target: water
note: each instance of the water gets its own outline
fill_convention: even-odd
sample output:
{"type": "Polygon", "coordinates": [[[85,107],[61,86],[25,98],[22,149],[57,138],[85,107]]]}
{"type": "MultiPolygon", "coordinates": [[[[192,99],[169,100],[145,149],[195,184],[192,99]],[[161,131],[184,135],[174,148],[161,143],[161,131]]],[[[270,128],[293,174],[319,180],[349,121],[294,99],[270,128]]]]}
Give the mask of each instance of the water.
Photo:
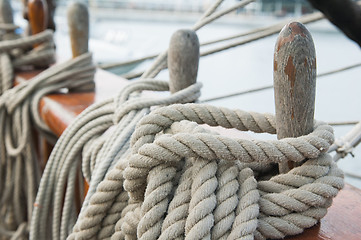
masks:
{"type": "MultiPolygon", "coordinates": [[[[151,15],[144,17],[140,20],[135,16],[110,16],[99,18],[93,13],[91,22],[92,26],[91,34],[90,49],[94,54],[95,60],[99,62],[107,62],[122,61],[160,52],[166,49],[172,33],[178,29],[188,28],[193,24],[183,18],[176,20],[171,16],[160,21],[159,15],[156,22],[151,15]]],[[[277,36],[275,35],[258,41],[213,55],[201,58],[199,67],[198,80],[204,84],[201,99],[222,95],[272,84],[273,68],[273,55],[274,47],[277,36]]],[[[355,69],[318,79],[317,85],[315,119],[326,121],[340,121],[361,120],[361,112],[358,107],[361,106],[361,98],[359,94],[361,87],[359,80],[361,73],[361,68],[355,69]]],[[[318,73],[322,73],[352,64],[360,62],[361,54],[360,47],[346,37],[325,20],[319,23],[307,25],[313,37],[316,49],[318,73]]],[[[211,102],[211,104],[250,111],[275,113],[273,90],[266,90],[261,92],[211,102]]],[[[244,19],[235,18],[232,20],[213,24],[202,29],[197,33],[201,42],[216,39],[221,37],[244,32],[263,23],[259,22],[246,23],[244,19]]],[[[58,48],[62,56],[71,56],[66,37],[66,26],[64,18],[61,14],[57,16],[58,29],[57,38],[59,42],[58,48]]],[[[339,162],[339,166],[346,171],[354,173],[360,173],[361,165],[361,146],[354,151],[355,158],[349,156],[339,162]]],[[[335,127],[335,134],[338,138],[348,132],[353,126],[335,127]]],[[[361,188],[361,181],[346,177],[346,181],[361,188]]],[[[158,79],[168,79],[168,72],[164,71],[158,75],[158,79]]],[[[144,69],[144,65],[137,69],[144,69]]]]}

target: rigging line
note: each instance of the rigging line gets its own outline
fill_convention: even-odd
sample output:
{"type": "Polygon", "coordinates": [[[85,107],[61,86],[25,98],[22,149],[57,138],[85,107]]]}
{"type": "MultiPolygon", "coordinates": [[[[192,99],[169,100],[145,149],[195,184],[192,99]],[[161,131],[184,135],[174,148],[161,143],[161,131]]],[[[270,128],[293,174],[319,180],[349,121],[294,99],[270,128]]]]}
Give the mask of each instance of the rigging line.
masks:
{"type": "Polygon", "coordinates": [[[136,78],[141,77],[144,72],[145,71],[140,71],[136,72],[133,72],[122,75],[120,76],[122,77],[129,80],[136,78]]]}
{"type": "Polygon", "coordinates": [[[347,176],[353,178],[355,178],[359,180],[361,180],[361,175],[354,173],[353,173],[343,170],[343,171],[346,177],[347,176]]]}
{"type": "Polygon", "coordinates": [[[342,126],[351,125],[355,125],[360,121],[342,121],[338,122],[328,122],[329,125],[334,126],[342,126]]]}
{"type": "MultiPolygon", "coordinates": [[[[278,23],[270,27],[263,31],[261,31],[245,39],[216,48],[206,51],[201,53],[201,56],[205,56],[222,51],[235,47],[236,47],[255,41],[278,33],[284,26],[284,22],[281,23],[278,23]]],[[[324,17],[321,13],[317,12],[312,14],[306,15],[297,19],[294,20],[296,21],[305,24],[314,22],[323,19],[324,17]]]]}
{"type": "MultiPolygon", "coordinates": [[[[219,96],[209,98],[201,100],[198,102],[203,103],[218,100],[243,95],[245,94],[257,92],[273,88],[273,85],[267,85],[265,86],[259,87],[243,91],[233,93],[219,96]]],[[[361,63],[356,63],[358,64],[355,64],[337,69],[329,71],[329,72],[322,73],[317,75],[317,78],[320,78],[325,77],[329,75],[341,72],[355,68],[360,67],[361,65],[361,63]]]]}
{"type": "MultiPolygon", "coordinates": [[[[255,34],[258,34],[266,32],[266,36],[269,36],[268,30],[272,29],[276,29],[276,32],[280,30],[286,24],[293,19],[288,19],[286,20],[271,26],[262,27],[250,30],[246,32],[241,33],[226,37],[208,41],[201,43],[200,46],[204,46],[222,42],[226,41],[255,34]]],[[[115,63],[108,63],[98,64],[98,68],[99,67],[103,69],[108,69],[116,67],[120,67],[137,63],[152,59],[158,56],[160,53],[154,54],[128,61],[121,62],[115,63]]],[[[323,15],[317,12],[318,13],[309,14],[296,19],[294,21],[299,21],[305,24],[317,21],[323,19],[323,15]]],[[[262,34],[256,36],[259,36],[252,40],[252,38],[249,40],[252,41],[262,38],[262,34]]],[[[219,51],[212,52],[210,49],[211,53],[207,53],[205,56],[219,51]]],[[[134,76],[138,76],[138,74],[134,74],[134,76]]]]}
{"type": "Polygon", "coordinates": [[[335,140],[335,141],[329,149],[328,152],[331,152],[336,151],[336,153],[333,157],[333,160],[337,162],[340,159],[345,157],[349,154],[353,155],[352,151],[361,141],[361,122],[359,122],[345,135],[335,140]]]}
{"type": "Polygon", "coordinates": [[[250,93],[261,91],[273,88],[273,85],[266,85],[268,86],[258,87],[260,88],[255,88],[243,91],[230,94],[220,96],[209,98],[203,100],[199,100],[199,103],[203,103],[212,101],[219,100],[227,98],[233,97],[250,93]]]}
{"type": "MultiPolygon", "coordinates": [[[[285,23],[281,22],[271,26],[262,31],[257,32],[245,39],[242,39],[236,42],[232,43],[206,51],[200,53],[200,57],[206,56],[212,54],[220,52],[231,48],[240,46],[260,39],[276,34],[283,28],[284,24],[285,23]]],[[[315,13],[306,15],[299,18],[293,20],[300,22],[304,24],[310,23],[323,19],[324,17],[322,13],[317,12],[315,13]]],[[[140,72],[138,73],[123,75],[121,76],[127,78],[128,80],[134,78],[139,77],[140,72]]],[[[162,69],[166,69],[168,67],[164,66],[163,65],[162,69]]]]}
{"type": "Polygon", "coordinates": [[[113,63],[100,63],[96,66],[98,67],[105,70],[117,67],[120,67],[134,64],[146,61],[154,58],[158,56],[160,54],[155,54],[151,55],[143,57],[128,61],[113,63]]]}
{"type": "Polygon", "coordinates": [[[250,3],[254,2],[256,0],[243,0],[238,3],[233,5],[233,6],[217,12],[212,13],[211,15],[207,16],[200,21],[195,24],[191,29],[195,31],[199,30],[202,27],[212,22],[225,15],[229,13],[245,6],[250,3]]]}
{"type": "Polygon", "coordinates": [[[319,74],[318,75],[317,77],[322,77],[330,75],[336,73],[351,69],[356,68],[361,66],[361,63],[358,63],[348,66],[337,69],[327,72],[319,74]]]}
{"type": "MultiPolygon", "coordinates": [[[[215,12],[215,11],[219,5],[224,1],[220,0],[213,4],[213,5],[201,18],[201,19],[196,22],[191,29],[192,30],[196,31],[226,14],[240,8],[245,6],[250,3],[254,1],[255,0],[242,0],[238,3],[227,9],[221,10],[223,11],[215,12]]],[[[162,70],[167,68],[167,50],[166,50],[157,57],[153,62],[153,63],[150,68],[145,71],[140,78],[145,77],[153,77],[157,75],[162,70]]]]}
{"type": "MultiPolygon", "coordinates": [[[[105,70],[116,67],[120,67],[137,63],[152,59],[158,56],[161,53],[156,53],[158,54],[154,54],[139,58],[127,61],[112,63],[100,63],[99,62],[98,67],[103,69],[105,70]]],[[[204,46],[222,42],[225,41],[231,40],[237,38],[243,37],[261,32],[265,31],[265,30],[269,29],[269,26],[265,27],[259,28],[231,36],[223,38],[212,40],[202,43],[200,43],[200,46],[204,46]]],[[[137,76],[138,72],[137,74],[133,75],[137,76]]]]}

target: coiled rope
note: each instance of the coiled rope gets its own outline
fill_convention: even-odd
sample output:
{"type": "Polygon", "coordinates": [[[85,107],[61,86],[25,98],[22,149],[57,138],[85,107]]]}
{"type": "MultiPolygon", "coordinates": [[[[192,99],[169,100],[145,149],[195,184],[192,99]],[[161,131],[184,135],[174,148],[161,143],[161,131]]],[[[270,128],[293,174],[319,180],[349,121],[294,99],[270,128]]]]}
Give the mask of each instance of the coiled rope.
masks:
{"type": "Polygon", "coordinates": [[[343,174],[326,152],[334,140],[332,127],[317,121],[314,130],[311,134],[294,139],[290,138],[274,141],[267,141],[232,139],[205,130],[197,124],[205,124],[247,131],[275,133],[274,117],[268,114],[250,113],[205,105],[193,104],[167,106],[154,110],[139,122],[131,139],[131,154],[115,157],[116,164],[99,184],[95,192],[91,197],[85,210],[80,216],[73,232],[67,239],[103,239],[112,237],[112,239],[202,239],[206,238],[219,239],[274,239],[296,234],[316,224],[326,213],[334,197],[343,186],[343,174]],[[281,174],[262,181],[268,174],[260,170],[269,164],[289,160],[298,162],[309,158],[307,162],[285,174],[281,174]]]}
{"type": "Polygon", "coordinates": [[[45,239],[50,236],[54,239],[65,239],[73,227],[77,217],[74,213],[76,211],[74,201],[74,187],[76,183],[76,176],[80,162],[79,155],[83,153],[82,171],[90,186],[87,197],[83,204],[83,208],[87,207],[88,200],[98,185],[104,178],[106,172],[114,166],[114,159],[128,154],[129,139],[137,123],[145,114],[149,113],[151,106],[164,105],[176,103],[183,103],[195,101],[200,95],[200,82],[174,94],[160,99],[154,98],[141,97],[140,92],[147,90],[158,91],[169,91],[168,82],[146,79],[132,83],[125,87],[116,97],[94,104],[82,112],[70,126],[66,129],[57,142],[48,161],[42,177],[38,193],[36,198],[30,233],[30,239],[45,239]],[[113,125],[115,125],[105,137],[100,136],[113,125]],[[52,230],[46,228],[48,222],[52,222],[52,230]]]}
{"type": "MultiPolygon", "coordinates": [[[[304,228],[313,226],[325,214],[333,198],[343,186],[343,174],[325,152],[333,141],[332,128],[322,123],[316,123],[313,134],[296,139],[286,139],[279,141],[254,141],[236,140],[216,135],[195,124],[217,125],[247,131],[276,133],[272,115],[251,114],[201,105],[175,105],[153,110],[154,106],[195,101],[199,96],[199,83],[163,99],[146,99],[139,93],[145,90],[168,91],[168,83],[152,80],[166,64],[167,52],[163,52],[142,76],[143,80],[130,84],[118,96],[90,106],[68,127],[55,145],[42,177],[34,206],[30,230],[30,239],[171,239],[175,238],[198,239],[208,238],[217,239],[252,239],[277,238],[302,232],[304,228]],[[80,168],[90,186],[78,217],[75,201],[75,189],[80,168]],[[288,173],[269,178],[272,163],[288,160],[300,161],[309,159],[306,163],[288,173]],[[140,121],[136,129],[135,124],[140,121]]],[[[192,29],[198,29],[224,14],[253,1],[243,0],[231,9],[214,13],[223,0],[218,0],[192,29]]]]}
{"type": "Polygon", "coordinates": [[[0,108],[0,153],[0,235],[7,239],[17,239],[27,237],[29,229],[28,223],[31,218],[35,198],[40,180],[41,173],[34,141],[33,127],[38,128],[42,134],[50,138],[54,136],[39,115],[38,104],[41,98],[45,95],[64,88],[72,88],[93,82],[95,68],[92,63],[92,55],[88,53],[64,63],[56,65],[44,71],[32,79],[20,83],[12,88],[14,76],[13,70],[25,65],[38,66],[47,66],[54,62],[55,55],[52,31],[48,30],[41,33],[28,37],[17,38],[0,42],[0,71],[1,85],[0,108]],[[34,44],[38,44],[36,48],[30,50],[34,44]]]}
{"type": "Polygon", "coordinates": [[[41,67],[48,66],[55,62],[55,54],[53,37],[53,33],[50,29],[43,32],[32,36],[22,37],[16,35],[12,32],[4,35],[5,36],[12,36],[5,38],[9,40],[4,40],[0,41],[0,94],[9,89],[13,86],[14,70],[28,65],[37,67],[41,67]],[[32,48],[35,44],[39,45],[35,48],[32,48]]]}

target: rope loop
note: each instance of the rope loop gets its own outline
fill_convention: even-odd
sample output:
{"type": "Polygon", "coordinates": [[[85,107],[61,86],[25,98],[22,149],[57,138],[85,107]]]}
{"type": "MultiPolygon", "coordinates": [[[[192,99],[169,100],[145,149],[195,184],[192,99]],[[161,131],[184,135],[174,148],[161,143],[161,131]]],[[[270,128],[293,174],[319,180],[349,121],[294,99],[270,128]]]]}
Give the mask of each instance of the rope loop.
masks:
{"type": "Polygon", "coordinates": [[[140,212],[139,221],[129,223],[135,219],[124,219],[123,225],[128,227],[132,225],[136,228],[136,239],[168,239],[175,236],[187,239],[219,238],[236,239],[273,239],[301,233],[304,229],[312,226],[326,214],[326,210],[343,185],[343,174],[326,152],[334,140],[332,128],[322,122],[315,122],[315,130],[306,136],[268,141],[237,139],[225,137],[203,128],[198,124],[205,124],[248,131],[275,133],[274,117],[269,114],[248,113],[242,111],[197,104],[177,104],[159,108],[142,118],[132,136],[132,154],[128,158],[128,164],[119,173],[124,178],[123,187],[129,193],[129,201],[141,204],[131,212],[140,212]],[[267,177],[251,165],[257,162],[261,164],[270,164],[288,160],[293,161],[301,161],[307,159],[305,163],[285,174],[267,177]],[[269,180],[258,181],[261,176],[269,180]]]}
{"type": "Polygon", "coordinates": [[[188,87],[169,96],[161,98],[135,98],[131,99],[130,96],[136,92],[148,90],[153,91],[169,91],[169,83],[166,81],[152,80],[148,79],[144,79],[133,84],[126,86],[118,95],[115,99],[115,111],[113,123],[116,124],[127,114],[132,111],[159,105],[168,105],[174,103],[185,103],[192,102],[198,99],[200,95],[201,83],[196,83],[188,87]]]}
{"type": "Polygon", "coordinates": [[[87,53],[63,63],[58,64],[43,71],[32,79],[20,82],[13,88],[14,69],[25,65],[42,66],[52,64],[55,58],[54,45],[52,41],[53,31],[45,31],[29,37],[0,41],[0,124],[7,127],[0,128],[0,149],[1,153],[0,160],[2,164],[0,171],[0,200],[2,208],[1,219],[11,219],[6,222],[0,221],[0,231],[10,231],[12,239],[18,239],[28,235],[30,222],[37,190],[39,185],[41,171],[36,151],[33,141],[33,135],[32,126],[38,127],[40,133],[50,137],[54,135],[40,117],[39,106],[40,99],[45,95],[66,88],[72,88],[88,84],[93,82],[95,67],[92,62],[92,53],[87,53]],[[35,44],[39,44],[35,49],[27,50],[35,44]]]}
{"type": "Polygon", "coordinates": [[[178,104],[157,109],[141,120],[132,136],[132,147],[134,155],[129,159],[129,167],[125,172],[125,188],[134,200],[142,200],[145,188],[146,174],[154,167],[164,162],[179,161],[184,158],[201,158],[210,160],[221,159],[232,161],[238,160],[246,163],[257,162],[271,162],[294,161],[298,162],[310,158],[316,158],[322,153],[326,152],[334,140],[333,129],[324,123],[316,122],[314,131],[308,135],[297,138],[288,138],[277,141],[269,141],[234,139],[207,133],[200,133],[190,136],[184,133],[160,136],[155,140],[155,136],[171,126],[175,122],[183,120],[193,121],[199,124],[207,124],[211,126],[221,126],[227,128],[235,128],[242,131],[252,130],[257,132],[275,133],[274,119],[268,114],[247,113],[242,111],[234,111],[224,108],[218,108],[213,106],[197,104],[178,104]]]}
{"type": "MultiPolygon", "coordinates": [[[[326,151],[334,140],[332,128],[322,122],[315,122],[313,132],[306,136],[269,141],[251,140],[225,137],[210,130],[202,125],[219,126],[246,131],[276,133],[274,116],[192,103],[194,104],[176,104],[155,109],[139,121],[131,138],[131,151],[127,154],[122,154],[101,180],[87,201],[68,239],[86,239],[92,237],[102,238],[157,239],[277,239],[301,233],[304,229],[315,225],[327,212],[332,200],[343,186],[343,174],[326,151]],[[301,161],[307,159],[305,163],[285,174],[272,175],[274,163],[288,160],[301,161]]],[[[114,137],[113,142],[120,141],[114,137]]]]}

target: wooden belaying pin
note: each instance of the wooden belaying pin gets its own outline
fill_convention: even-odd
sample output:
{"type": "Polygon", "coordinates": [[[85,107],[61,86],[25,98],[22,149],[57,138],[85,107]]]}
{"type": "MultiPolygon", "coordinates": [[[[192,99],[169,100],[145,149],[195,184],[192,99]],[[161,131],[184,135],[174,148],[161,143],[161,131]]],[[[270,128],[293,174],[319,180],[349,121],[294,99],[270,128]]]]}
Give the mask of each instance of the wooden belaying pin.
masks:
{"type": "Polygon", "coordinates": [[[168,51],[168,65],[170,80],[170,92],[174,93],[196,83],[200,53],[199,52],[199,41],[197,35],[194,31],[190,30],[178,30],[172,35],[168,51]]]}
{"type": "MultiPolygon", "coordinates": [[[[313,131],[315,102],[316,78],[316,58],[314,44],[310,33],[301,23],[293,22],[288,24],[283,28],[278,37],[275,48],[274,59],[274,82],[275,104],[276,115],[277,135],[278,139],[290,137],[297,137],[308,134],[313,131]]],[[[279,169],[280,173],[285,173],[299,164],[292,162],[284,162],[279,164],[279,169]]]]}
{"type": "Polygon", "coordinates": [[[46,1],[42,0],[29,0],[28,3],[28,12],[29,22],[31,30],[31,34],[33,35],[41,32],[45,30],[47,26],[48,18],[47,14],[48,12],[47,5],[46,1]]]}
{"type": "MultiPolygon", "coordinates": [[[[70,38],[72,53],[72,57],[75,58],[83,54],[88,52],[89,30],[89,15],[87,6],[81,2],[73,2],[68,8],[67,13],[67,17],[69,29],[70,38]]],[[[91,91],[95,89],[95,83],[93,82],[88,84],[77,87],[73,89],[69,89],[70,92],[84,92],[91,91]]]]}
{"type": "Polygon", "coordinates": [[[87,6],[84,4],[79,2],[75,2],[69,6],[67,12],[67,17],[68,21],[70,38],[73,58],[81,55],[84,53],[88,52],[89,28],[89,15],[87,6]]]}
{"type": "Polygon", "coordinates": [[[5,23],[10,24],[14,23],[13,16],[13,11],[9,0],[0,0],[0,23],[5,23]]]}

